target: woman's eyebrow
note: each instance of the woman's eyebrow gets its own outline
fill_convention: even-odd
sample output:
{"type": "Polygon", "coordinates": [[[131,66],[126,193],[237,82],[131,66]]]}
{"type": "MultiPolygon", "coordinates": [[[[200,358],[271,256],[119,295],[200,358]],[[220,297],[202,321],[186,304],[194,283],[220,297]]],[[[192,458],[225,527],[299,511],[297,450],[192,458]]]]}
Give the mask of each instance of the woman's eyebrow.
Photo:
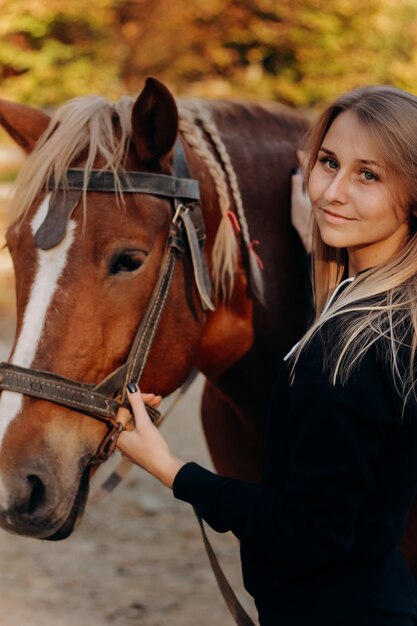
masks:
{"type": "MultiPolygon", "coordinates": [[[[358,162],[362,164],[368,165],[372,165],[378,167],[382,169],[383,167],[380,163],[374,160],[364,159],[358,159],[358,162]]],[[[320,151],[322,151],[330,156],[335,157],[336,157],[336,153],[329,149],[324,146],[320,146],[320,151]]]]}
{"type": "Polygon", "coordinates": [[[366,160],[360,159],[358,162],[368,165],[372,165],[380,168],[384,167],[381,164],[376,161],[372,160],[366,160]]]}
{"type": "Polygon", "coordinates": [[[328,149],[322,145],[320,148],[320,151],[322,151],[331,156],[336,156],[335,152],[334,152],[329,149],[328,149]]]}

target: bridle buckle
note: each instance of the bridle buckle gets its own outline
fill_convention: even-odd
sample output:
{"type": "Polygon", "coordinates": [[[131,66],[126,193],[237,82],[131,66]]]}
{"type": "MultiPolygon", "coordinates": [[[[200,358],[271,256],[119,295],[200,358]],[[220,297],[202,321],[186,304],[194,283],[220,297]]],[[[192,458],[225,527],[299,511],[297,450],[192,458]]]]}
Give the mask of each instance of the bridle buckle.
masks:
{"type": "Polygon", "coordinates": [[[90,465],[98,465],[106,461],[112,454],[116,448],[118,439],[121,433],[125,428],[122,422],[117,421],[113,425],[107,434],[103,439],[95,455],[90,459],[90,465]]]}

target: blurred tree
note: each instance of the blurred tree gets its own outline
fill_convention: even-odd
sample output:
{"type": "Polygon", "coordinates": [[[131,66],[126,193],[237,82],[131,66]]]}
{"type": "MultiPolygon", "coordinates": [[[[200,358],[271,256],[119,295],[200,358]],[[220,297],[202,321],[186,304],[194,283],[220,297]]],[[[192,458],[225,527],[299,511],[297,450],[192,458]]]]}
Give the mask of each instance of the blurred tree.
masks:
{"type": "Polygon", "coordinates": [[[414,91],[417,66],[417,0],[334,0],[193,0],[158,0],[131,0],[123,3],[118,10],[121,36],[127,53],[124,58],[121,73],[131,88],[137,76],[153,72],[182,90],[220,95],[240,94],[279,99],[298,106],[310,106],[321,103],[354,86],[367,83],[393,82],[414,91]]]}
{"type": "Polygon", "coordinates": [[[89,0],[72,0],[66,4],[59,0],[0,0],[0,73],[3,95],[38,104],[54,105],[72,96],[95,92],[115,98],[122,93],[137,93],[147,75],[152,74],[167,82],[177,93],[216,96],[236,95],[277,99],[299,107],[317,106],[352,87],[363,84],[389,82],[416,93],[417,57],[417,0],[322,0],[89,0]]]}
{"type": "Polygon", "coordinates": [[[102,0],[90,2],[74,0],[65,3],[60,0],[0,0],[0,73],[2,94],[35,104],[52,106],[78,94],[95,92],[104,94],[115,92],[122,87],[119,77],[119,57],[112,25],[115,19],[114,8],[119,3],[114,0],[102,0]]]}

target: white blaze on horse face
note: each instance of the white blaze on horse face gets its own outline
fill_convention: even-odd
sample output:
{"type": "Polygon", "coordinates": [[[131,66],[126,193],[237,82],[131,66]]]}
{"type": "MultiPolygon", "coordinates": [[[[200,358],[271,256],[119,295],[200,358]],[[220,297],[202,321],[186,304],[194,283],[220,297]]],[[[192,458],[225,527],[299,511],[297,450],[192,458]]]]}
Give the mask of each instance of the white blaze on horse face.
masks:
{"type": "MultiPolygon", "coordinates": [[[[56,291],[59,279],[65,267],[69,250],[73,242],[76,223],[70,219],[65,237],[60,244],[49,250],[38,249],[38,264],[24,316],[21,330],[10,363],[24,367],[30,367],[35,357],[42,334],[48,310],[56,291]]],[[[23,397],[20,393],[3,391],[0,400],[0,446],[7,428],[22,408],[23,397]]],[[[37,230],[44,220],[48,211],[51,193],[42,201],[31,222],[32,233],[35,234],[37,230]]],[[[2,497],[3,491],[0,480],[0,504],[2,504],[2,497]]]]}

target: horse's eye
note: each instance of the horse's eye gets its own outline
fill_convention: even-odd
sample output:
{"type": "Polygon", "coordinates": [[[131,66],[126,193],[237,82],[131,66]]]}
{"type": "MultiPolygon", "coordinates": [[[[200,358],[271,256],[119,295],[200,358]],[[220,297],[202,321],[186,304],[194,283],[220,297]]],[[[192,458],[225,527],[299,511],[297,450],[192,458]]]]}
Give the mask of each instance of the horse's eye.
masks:
{"type": "Polygon", "coordinates": [[[109,273],[112,275],[116,274],[120,272],[132,272],[140,268],[144,260],[145,255],[136,251],[124,251],[116,254],[111,258],[109,268],[109,273]]]}

